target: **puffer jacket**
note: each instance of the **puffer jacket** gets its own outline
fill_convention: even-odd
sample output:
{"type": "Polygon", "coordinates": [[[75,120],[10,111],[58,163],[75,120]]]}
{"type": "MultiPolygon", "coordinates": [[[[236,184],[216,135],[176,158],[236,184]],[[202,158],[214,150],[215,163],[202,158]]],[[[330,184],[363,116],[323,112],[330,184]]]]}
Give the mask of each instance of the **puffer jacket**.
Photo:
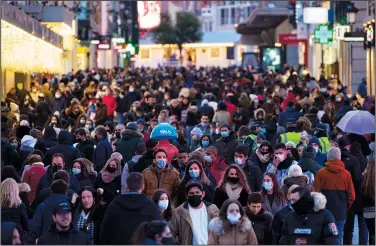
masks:
{"type": "Polygon", "coordinates": [[[158,189],[164,189],[168,194],[171,199],[172,200],[176,199],[180,183],[180,179],[179,172],[174,168],[170,166],[167,166],[163,169],[158,168],[154,163],[152,166],[146,169],[142,174],[144,182],[144,188],[143,193],[150,198],[151,198],[154,192],[158,189]]]}
{"type": "MultiPolygon", "coordinates": [[[[185,202],[175,210],[173,214],[169,224],[171,232],[174,238],[177,238],[178,244],[183,245],[193,245],[193,232],[192,230],[193,226],[187,202],[185,202]]],[[[208,224],[214,217],[218,216],[219,210],[216,205],[203,201],[207,211],[208,216],[208,224]]]]}
{"type": "Polygon", "coordinates": [[[304,187],[308,189],[310,192],[314,191],[314,189],[312,185],[308,184],[309,180],[309,179],[307,176],[303,175],[299,176],[287,176],[283,179],[282,184],[282,189],[287,195],[288,190],[291,186],[295,184],[301,186],[299,187],[304,187]]]}
{"type": "Polygon", "coordinates": [[[134,156],[138,144],[142,144],[143,142],[142,140],[143,136],[141,133],[128,129],[126,129],[122,131],[122,138],[116,142],[116,152],[118,152],[122,154],[123,159],[124,163],[127,162],[132,159],[132,156],[134,156]]]}
{"type": "Polygon", "coordinates": [[[209,236],[208,245],[258,245],[256,235],[252,227],[252,224],[245,214],[240,220],[241,221],[234,225],[231,225],[227,219],[223,221],[224,220],[218,217],[211,220],[209,224],[209,236]]]}

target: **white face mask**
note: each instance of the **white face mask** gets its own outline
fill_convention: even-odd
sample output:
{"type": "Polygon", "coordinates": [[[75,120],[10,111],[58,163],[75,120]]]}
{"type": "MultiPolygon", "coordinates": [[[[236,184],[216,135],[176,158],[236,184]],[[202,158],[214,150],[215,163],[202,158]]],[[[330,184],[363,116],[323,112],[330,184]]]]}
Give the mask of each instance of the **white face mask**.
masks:
{"type": "Polygon", "coordinates": [[[285,158],[283,154],[279,154],[275,155],[281,162],[285,160],[285,158]]]}
{"type": "Polygon", "coordinates": [[[167,200],[159,200],[158,203],[158,207],[162,210],[166,210],[168,207],[169,201],[167,200]]]}
{"type": "Polygon", "coordinates": [[[319,149],[319,147],[317,146],[312,146],[315,150],[316,153],[318,153],[319,149]]]}
{"type": "Polygon", "coordinates": [[[231,224],[235,224],[239,221],[241,217],[240,213],[239,213],[235,215],[232,213],[228,213],[227,216],[227,218],[231,224]]]}
{"type": "Polygon", "coordinates": [[[235,157],[234,159],[236,164],[239,165],[243,165],[244,164],[244,160],[240,158],[235,157]]]}

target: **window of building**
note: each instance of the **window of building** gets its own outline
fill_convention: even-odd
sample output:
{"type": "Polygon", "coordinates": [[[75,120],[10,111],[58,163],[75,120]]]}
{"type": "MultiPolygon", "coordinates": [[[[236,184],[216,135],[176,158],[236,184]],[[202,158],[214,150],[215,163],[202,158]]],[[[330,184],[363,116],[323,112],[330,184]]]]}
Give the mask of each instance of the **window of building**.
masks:
{"type": "Polygon", "coordinates": [[[215,59],[221,58],[220,57],[220,48],[211,48],[210,51],[210,58],[215,59]]]}
{"type": "Polygon", "coordinates": [[[229,24],[235,24],[235,20],[236,10],[235,8],[231,8],[231,23],[229,24]]]}
{"type": "Polygon", "coordinates": [[[212,22],[209,22],[209,31],[211,32],[213,30],[212,26],[212,22]]]}
{"type": "Polygon", "coordinates": [[[141,49],[140,52],[140,58],[143,59],[150,59],[150,50],[148,49],[141,49]]]}
{"type": "Polygon", "coordinates": [[[221,9],[220,20],[221,25],[227,25],[229,21],[228,20],[229,16],[228,9],[221,9]]]}
{"type": "Polygon", "coordinates": [[[248,6],[247,9],[247,16],[250,16],[254,8],[253,6],[248,6]]]}

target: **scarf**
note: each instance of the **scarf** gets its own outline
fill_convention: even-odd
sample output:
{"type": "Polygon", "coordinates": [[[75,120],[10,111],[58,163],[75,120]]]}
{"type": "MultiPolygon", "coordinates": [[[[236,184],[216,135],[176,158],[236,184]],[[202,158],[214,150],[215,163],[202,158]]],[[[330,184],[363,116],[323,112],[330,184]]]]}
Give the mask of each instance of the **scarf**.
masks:
{"type": "Polygon", "coordinates": [[[117,176],[119,176],[118,172],[110,173],[106,171],[103,171],[102,173],[101,171],[102,177],[103,182],[107,184],[108,183],[112,182],[117,176]]]}
{"type": "Polygon", "coordinates": [[[260,150],[261,149],[257,149],[256,152],[256,154],[262,163],[269,163],[271,159],[270,153],[269,153],[265,155],[263,155],[260,150]]]}
{"type": "Polygon", "coordinates": [[[226,183],[225,188],[227,194],[230,200],[231,199],[238,200],[239,197],[242,190],[242,188],[240,184],[235,184],[226,183]]]}

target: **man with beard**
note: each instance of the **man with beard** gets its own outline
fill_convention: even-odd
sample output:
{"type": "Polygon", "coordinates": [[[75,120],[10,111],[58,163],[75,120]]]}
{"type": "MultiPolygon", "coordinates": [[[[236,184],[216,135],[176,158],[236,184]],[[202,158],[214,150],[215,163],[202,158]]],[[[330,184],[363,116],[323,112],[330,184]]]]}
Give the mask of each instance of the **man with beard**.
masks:
{"type": "Polygon", "coordinates": [[[72,221],[72,207],[69,201],[62,201],[53,209],[53,213],[52,217],[55,223],[52,224],[48,232],[44,233],[38,240],[38,245],[52,244],[63,245],[90,245],[91,241],[89,235],[83,232],[79,231],[73,226],[72,221]]]}
{"type": "Polygon", "coordinates": [[[288,170],[291,165],[292,165],[293,159],[293,158],[288,155],[288,151],[284,143],[280,143],[275,146],[275,150],[272,161],[268,166],[266,169],[266,173],[270,172],[276,174],[279,184],[282,185],[282,181],[284,177],[288,176],[288,170]]]}

